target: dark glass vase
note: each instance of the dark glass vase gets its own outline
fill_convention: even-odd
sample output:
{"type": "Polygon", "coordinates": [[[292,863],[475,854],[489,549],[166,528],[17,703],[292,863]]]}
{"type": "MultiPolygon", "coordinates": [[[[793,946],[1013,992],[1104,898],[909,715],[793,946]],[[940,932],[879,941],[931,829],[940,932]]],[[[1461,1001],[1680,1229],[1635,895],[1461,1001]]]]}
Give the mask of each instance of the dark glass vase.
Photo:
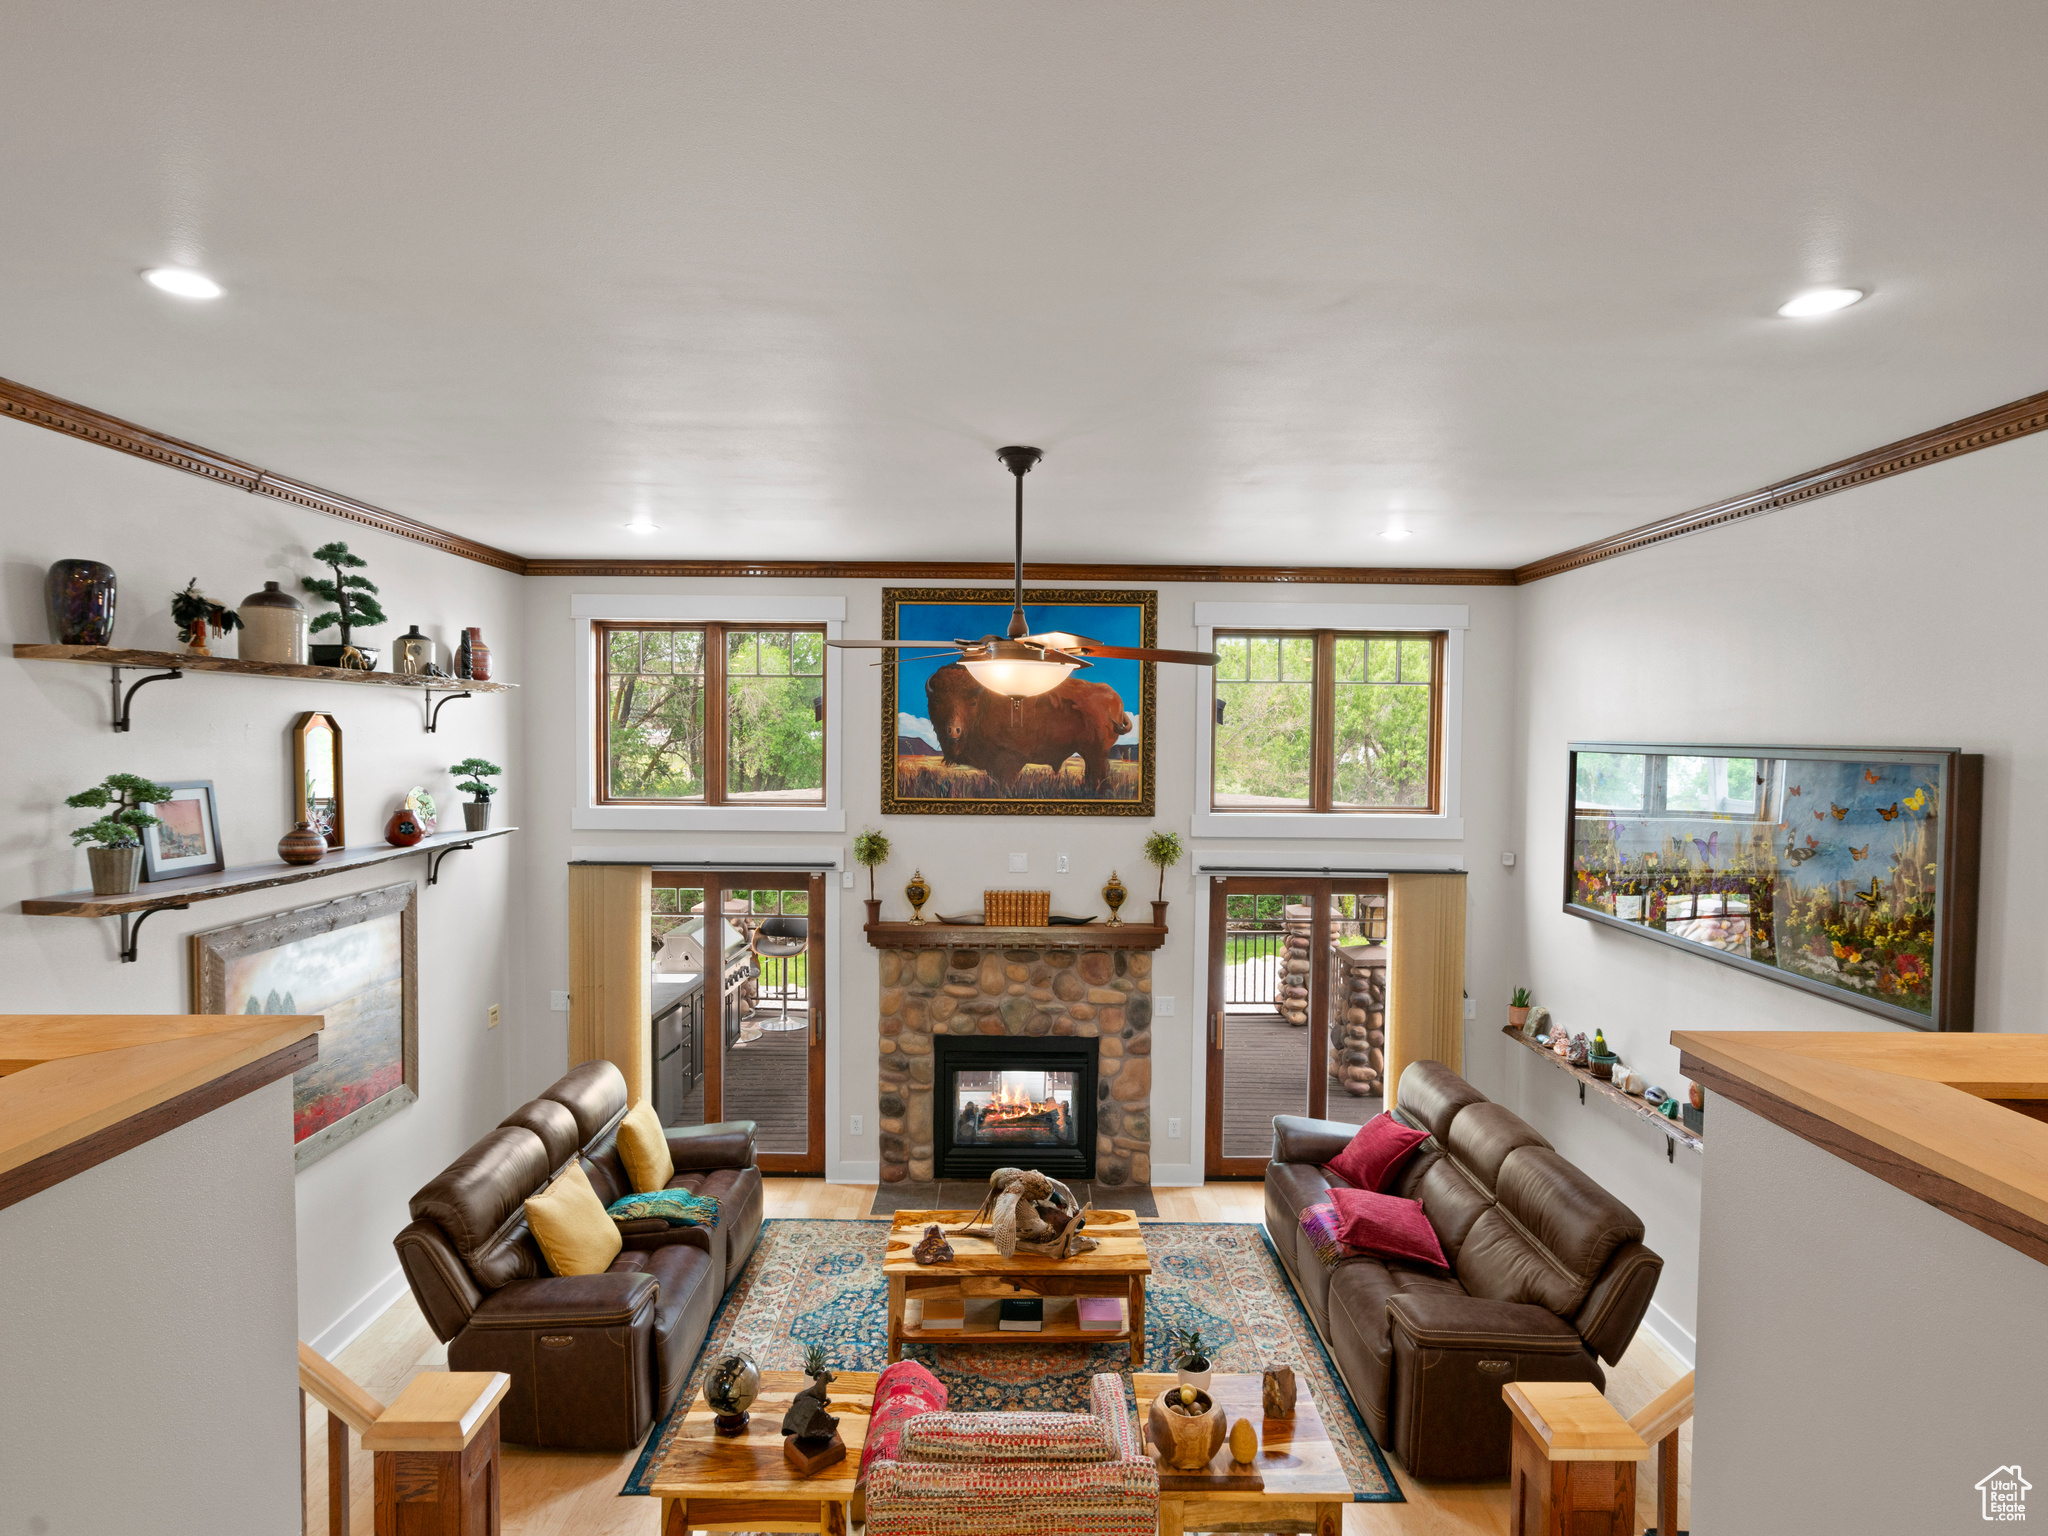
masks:
{"type": "Polygon", "coordinates": [[[117,584],[114,569],[100,562],[80,559],[65,559],[52,564],[46,578],[46,597],[53,644],[104,646],[110,644],[114,630],[117,584]]]}

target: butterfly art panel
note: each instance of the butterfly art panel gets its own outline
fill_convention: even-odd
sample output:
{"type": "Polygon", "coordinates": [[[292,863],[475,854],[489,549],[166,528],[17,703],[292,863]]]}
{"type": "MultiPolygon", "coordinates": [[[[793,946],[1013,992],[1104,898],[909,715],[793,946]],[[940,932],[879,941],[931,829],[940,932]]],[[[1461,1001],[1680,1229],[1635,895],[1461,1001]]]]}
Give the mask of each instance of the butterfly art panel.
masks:
{"type": "Polygon", "coordinates": [[[1566,913],[1630,930],[1920,1028],[1971,1029],[1982,758],[1953,752],[1578,743],[1571,748],[1570,858],[1565,896],[1566,913]]]}

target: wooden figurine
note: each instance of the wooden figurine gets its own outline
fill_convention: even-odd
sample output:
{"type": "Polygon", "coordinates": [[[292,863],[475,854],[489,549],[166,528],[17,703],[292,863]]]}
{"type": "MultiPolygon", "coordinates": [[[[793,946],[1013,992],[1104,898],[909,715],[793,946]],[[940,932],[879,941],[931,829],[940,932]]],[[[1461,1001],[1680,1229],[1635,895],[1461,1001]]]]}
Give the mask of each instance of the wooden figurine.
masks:
{"type": "Polygon", "coordinates": [[[844,1460],[848,1452],[837,1427],[837,1418],[826,1412],[828,1388],[834,1376],[822,1366],[822,1351],[813,1345],[807,1352],[805,1369],[812,1377],[811,1385],[795,1396],[782,1422],[785,1460],[798,1472],[807,1475],[844,1460]]]}
{"type": "Polygon", "coordinates": [[[1277,1366],[1263,1371],[1262,1396],[1262,1407],[1265,1418],[1288,1418],[1294,1415],[1297,1392],[1294,1372],[1290,1366],[1277,1366]]]}

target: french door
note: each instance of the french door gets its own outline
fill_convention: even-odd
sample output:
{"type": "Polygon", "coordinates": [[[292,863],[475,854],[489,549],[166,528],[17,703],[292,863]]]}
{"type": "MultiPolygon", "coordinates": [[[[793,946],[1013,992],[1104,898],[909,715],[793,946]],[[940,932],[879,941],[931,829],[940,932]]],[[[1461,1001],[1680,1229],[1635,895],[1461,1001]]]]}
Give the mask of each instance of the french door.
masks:
{"type": "Polygon", "coordinates": [[[654,870],[652,875],[650,922],[654,944],[651,986],[653,1104],[664,1125],[677,1127],[742,1119],[755,1120],[758,1163],[768,1173],[824,1172],[825,970],[825,892],[822,874],[654,870]]]}
{"type": "Polygon", "coordinates": [[[1259,1177],[1269,1163],[1274,1115],[1291,1114],[1362,1124],[1382,1106],[1387,966],[1387,881],[1383,878],[1216,877],[1209,881],[1209,964],[1207,1012],[1205,1170],[1209,1177],[1259,1177]]]}

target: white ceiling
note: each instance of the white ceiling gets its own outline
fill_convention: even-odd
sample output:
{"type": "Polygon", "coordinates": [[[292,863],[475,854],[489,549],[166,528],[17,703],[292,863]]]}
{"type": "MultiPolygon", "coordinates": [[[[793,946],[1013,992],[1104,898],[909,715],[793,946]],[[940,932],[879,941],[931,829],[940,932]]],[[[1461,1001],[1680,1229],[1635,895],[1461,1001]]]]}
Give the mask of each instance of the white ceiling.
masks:
{"type": "Polygon", "coordinates": [[[0,374],[530,556],[1008,558],[1008,480],[989,450],[1024,441],[1049,453],[1028,484],[1030,554],[1052,560],[1509,565],[1782,477],[2048,386],[2045,7],[2027,3],[1616,3],[1009,3],[357,0],[341,5],[70,0],[11,8],[0,58],[0,374]],[[1872,290],[1867,303],[1819,322],[1772,317],[1793,290],[1836,281],[1872,290]],[[229,290],[210,305],[162,296],[135,275],[167,261],[199,266],[229,290]],[[1405,544],[1376,537],[1396,512],[1417,531],[1405,544]],[[643,507],[661,531],[624,531],[643,507]]]}

